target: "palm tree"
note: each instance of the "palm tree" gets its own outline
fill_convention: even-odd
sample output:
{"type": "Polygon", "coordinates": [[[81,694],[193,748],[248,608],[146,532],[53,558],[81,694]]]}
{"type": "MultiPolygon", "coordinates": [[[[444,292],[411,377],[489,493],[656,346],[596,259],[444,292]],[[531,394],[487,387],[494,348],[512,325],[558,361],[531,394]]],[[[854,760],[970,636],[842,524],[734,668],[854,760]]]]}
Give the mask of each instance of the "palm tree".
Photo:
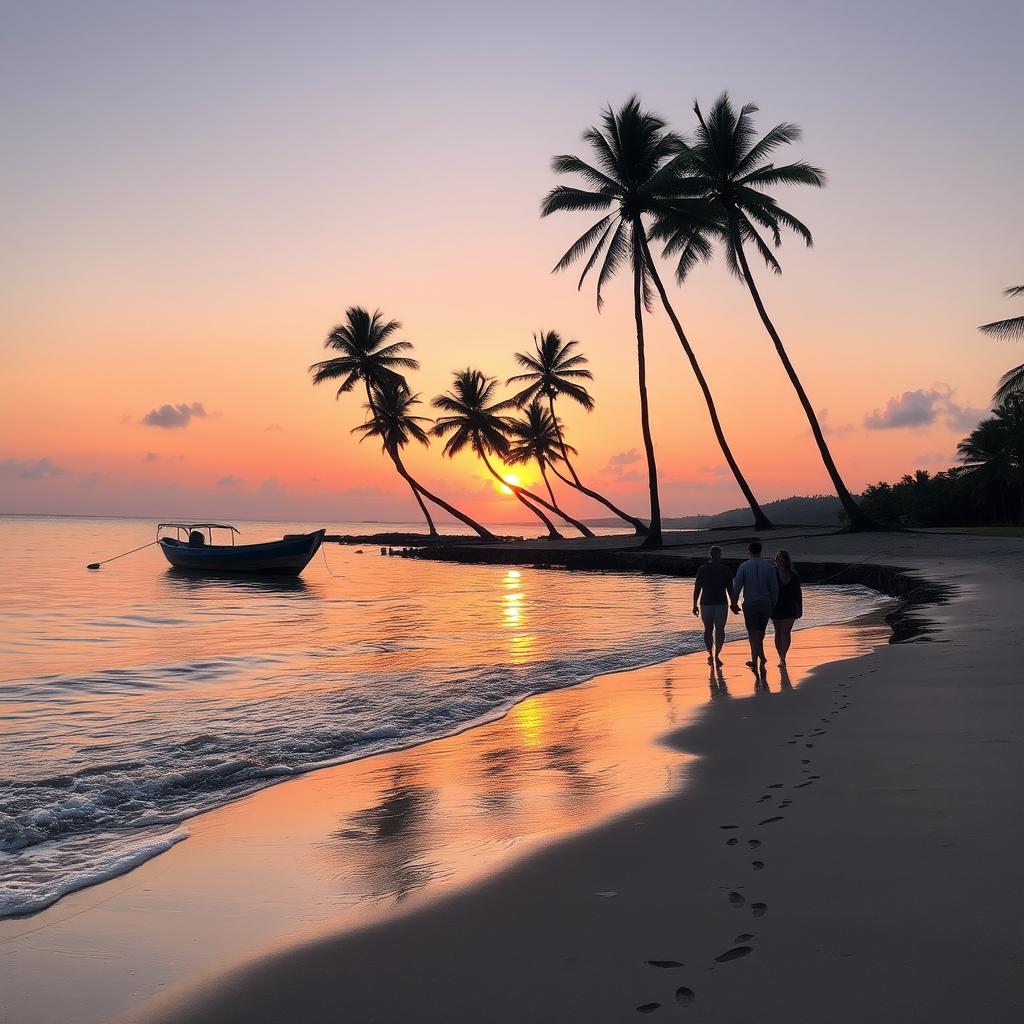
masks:
{"type": "Polygon", "coordinates": [[[744,279],[759,314],[802,405],[825,466],[853,530],[878,528],[859,508],[837,469],[812,405],[762,301],[746,257],[744,242],[752,245],[772,272],[781,273],[780,263],[758,229],[768,232],[775,247],[781,245],[781,229],[791,229],[810,246],[813,240],[809,229],[763,190],[776,185],[825,186],[825,172],[803,161],[779,166],[765,160],[777,149],[800,139],[801,131],[795,124],[778,124],[758,140],[752,120],[758,108],[748,103],[737,114],[728,95],[723,93],[705,117],[697,103],[693,106],[699,123],[694,140],[684,140],[674,168],[681,173],[679,194],[710,203],[713,215],[671,237],[671,249],[680,254],[677,272],[682,277],[693,264],[709,255],[708,236],[715,236],[723,242],[729,268],[744,279]]]}
{"type": "Polygon", "coordinates": [[[994,410],[992,417],[982,421],[957,447],[964,468],[962,478],[969,483],[984,503],[993,508],[1001,507],[1012,515],[1011,509],[1015,504],[1018,521],[1024,526],[1024,395],[1011,394],[994,410]]]}
{"type": "MultiPolygon", "coordinates": [[[[770,528],[770,522],[755,499],[725,439],[710,391],[693,351],[665,291],[648,247],[643,215],[663,215],[669,202],[678,197],[678,173],[673,160],[682,142],[659,118],[641,109],[635,96],[616,112],[608,108],[603,117],[603,130],[591,128],[582,137],[595,149],[597,168],[572,155],[555,157],[552,167],[556,172],[578,174],[590,188],[555,187],[544,200],[542,216],[557,210],[606,211],[612,209],[573,244],[554,268],[558,272],[590,252],[579,285],[604,254],[597,285],[598,307],[602,306],[601,287],[628,256],[633,265],[635,282],[635,313],[638,336],[638,364],[644,364],[640,298],[649,311],[651,305],[650,282],[654,284],[702,390],[720,447],[753,513],[758,528],[770,528]]],[[[646,414],[646,386],[641,380],[641,413],[650,474],[653,456],[646,414]]],[[[652,476],[652,504],[657,497],[656,474],[652,476]]]]}
{"type": "Polygon", "coordinates": [[[581,138],[591,146],[597,167],[571,154],[554,157],[551,168],[558,174],[578,174],[590,188],[555,186],[542,201],[541,216],[559,212],[597,212],[603,216],[572,244],[553,269],[561,271],[586,256],[578,288],[597,265],[596,294],[598,309],[603,307],[602,287],[627,262],[632,270],[641,425],[647,464],[651,522],[643,547],[662,546],[661,512],[655,451],[651,430],[647,388],[643,312],[651,306],[650,282],[643,252],[645,229],[642,216],[658,208],[676,177],[669,165],[679,142],[658,117],[641,109],[637,97],[631,97],[617,112],[608,107],[602,115],[601,126],[587,129],[581,138]]]}
{"type": "Polygon", "coordinates": [[[449,436],[443,452],[450,457],[469,446],[481,459],[490,473],[522,503],[537,515],[547,525],[551,538],[561,538],[552,523],[537,506],[541,506],[561,517],[585,536],[593,536],[586,526],[527,489],[502,477],[487,458],[490,453],[505,459],[509,448],[508,437],[511,431],[511,418],[502,414],[514,407],[512,400],[494,401],[497,384],[495,379],[486,376],[478,370],[467,369],[455,373],[451,390],[433,400],[433,406],[451,414],[438,418],[431,432],[440,437],[449,436]]]}
{"type": "Polygon", "coordinates": [[[421,424],[430,423],[428,418],[414,415],[412,409],[421,404],[419,395],[412,394],[404,380],[389,381],[372,390],[372,401],[365,406],[367,418],[364,423],[354,428],[352,432],[361,435],[360,441],[372,437],[380,437],[384,451],[392,460],[398,473],[409,485],[427,521],[431,536],[437,536],[437,532],[429,512],[422,499],[421,494],[470,527],[483,539],[492,540],[496,539],[492,533],[467,515],[427,489],[412,477],[402,461],[400,451],[413,439],[426,447],[430,444],[428,434],[421,424]]]}
{"type": "MultiPolygon", "coordinates": [[[[550,504],[562,518],[571,521],[559,506],[547,474],[547,468],[564,459],[569,451],[576,451],[566,444],[555,415],[535,398],[525,409],[521,418],[512,419],[509,423],[509,434],[515,439],[511,442],[505,457],[507,464],[514,465],[536,461],[550,498],[550,504]]],[[[594,537],[594,533],[581,523],[585,536],[594,537]]]]}
{"type": "MultiPolygon", "coordinates": [[[[978,330],[999,338],[1016,339],[1024,337],[1024,315],[982,325],[978,330]]],[[[1000,379],[993,401],[1002,402],[1011,394],[1024,393],[1024,363],[1007,371],[1000,379]]],[[[1005,297],[1015,297],[1024,295],[1024,285],[1008,287],[1004,292],[1005,297]]]]}
{"type": "MultiPolygon", "coordinates": [[[[364,386],[371,419],[377,419],[376,400],[394,391],[396,401],[403,386],[409,391],[401,371],[418,369],[419,363],[410,356],[401,354],[412,351],[412,343],[403,340],[387,342],[402,326],[397,320],[386,321],[379,309],[371,315],[364,307],[354,306],[347,309],[345,321],[333,328],[325,341],[325,347],[341,354],[309,366],[314,386],[326,381],[340,381],[336,397],[352,391],[360,381],[364,386]]],[[[421,494],[472,528],[483,538],[494,539],[492,534],[473,520],[414,481],[405,471],[398,453],[399,444],[389,447],[385,442],[385,449],[403,477],[411,486],[428,524],[431,535],[436,535],[434,524],[421,498],[421,494]]],[[[383,426],[385,417],[381,415],[382,429],[390,429],[383,426]]],[[[391,410],[392,418],[398,410],[391,410]]]]}
{"type": "Polygon", "coordinates": [[[564,396],[589,412],[593,410],[595,403],[582,381],[594,379],[592,373],[586,369],[587,357],[573,350],[579,347],[579,342],[572,340],[564,342],[556,331],[542,331],[534,336],[534,353],[515,353],[515,359],[527,372],[508,378],[507,384],[527,384],[512,400],[520,407],[539,399],[545,399],[556,431],[561,453],[561,461],[572,477],[568,480],[558,469],[556,463],[560,460],[549,460],[552,469],[564,482],[604,505],[618,517],[632,526],[637,535],[647,535],[648,527],[641,520],[622,511],[605,497],[582,483],[568,455],[573,449],[565,443],[561,425],[555,413],[554,401],[557,397],[564,396]]]}

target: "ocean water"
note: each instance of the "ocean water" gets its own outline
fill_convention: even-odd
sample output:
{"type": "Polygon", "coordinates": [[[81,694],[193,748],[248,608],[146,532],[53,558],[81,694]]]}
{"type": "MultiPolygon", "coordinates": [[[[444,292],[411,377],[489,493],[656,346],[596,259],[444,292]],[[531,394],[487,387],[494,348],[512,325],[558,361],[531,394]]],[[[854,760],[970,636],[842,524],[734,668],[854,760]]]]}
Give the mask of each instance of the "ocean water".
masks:
{"type": "MultiPolygon", "coordinates": [[[[703,641],[690,611],[692,581],[650,575],[459,565],[379,556],[379,549],[326,545],[299,580],[259,581],[187,578],[170,572],[158,549],[150,548],[89,573],[85,564],[150,541],[154,524],[140,520],[0,517],[0,916],[37,911],[70,892],[124,872],[187,838],[189,817],[296,773],[445,735],[499,715],[527,695],[701,649],[703,641]]],[[[879,606],[883,599],[863,587],[808,587],[803,627],[852,619],[879,606]]],[[[271,539],[310,528],[307,524],[243,523],[243,540],[271,539]]],[[[398,525],[335,523],[328,532],[359,533],[408,528],[398,525]]]]}

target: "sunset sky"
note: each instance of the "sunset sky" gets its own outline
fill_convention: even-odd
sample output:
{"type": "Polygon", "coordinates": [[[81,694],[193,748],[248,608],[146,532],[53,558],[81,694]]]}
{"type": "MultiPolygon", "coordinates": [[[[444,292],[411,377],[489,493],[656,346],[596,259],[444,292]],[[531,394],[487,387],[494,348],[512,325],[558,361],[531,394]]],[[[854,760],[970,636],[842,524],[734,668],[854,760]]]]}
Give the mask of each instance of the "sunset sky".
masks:
{"type": "MultiPolygon", "coordinates": [[[[6,4],[0,51],[3,119],[0,436],[0,511],[319,520],[416,518],[416,505],[377,447],[348,433],[363,415],[359,399],[310,386],[307,368],[348,305],[360,304],[399,319],[423,366],[410,383],[429,402],[467,364],[504,379],[540,328],[580,340],[591,359],[595,413],[562,409],[582,477],[632,510],[646,512],[629,275],[612,284],[600,315],[591,290],[549,270],[588,220],[537,216],[553,153],[584,152],[579,133],[631,93],[687,132],[694,98],[708,104],[725,88],[740,102],[758,102],[762,130],[783,119],[800,123],[806,137],[791,153],[827,169],[828,188],[778,194],[814,230],[815,248],[785,240],[782,278],[754,271],[851,487],[953,462],[956,443],[984,414],[999,374],[1024,359],[1024,347],[979,336],[976,325],[1023,311],[1001,291],[1024,280],[1022,4],[1015,2],[667,3],[58,3],[6,4]]],[[[746,292],[717,261],[672,294],[716,397],[737,457],[762,500],[829,490],[798,404],[746,292]]],[[[647,325],[653,425],[666,515],[716,511],[743,503],[715,444],[699,392],[668,322],[657,312],[647,325]]],[[[491,523],[525,518],[469,455],[443,461],[438,446],[408,453],[409,466],[431,487],[491,523]]],[[[565,496],[568,509],[598,518],[603,508],[565,496]]]]}

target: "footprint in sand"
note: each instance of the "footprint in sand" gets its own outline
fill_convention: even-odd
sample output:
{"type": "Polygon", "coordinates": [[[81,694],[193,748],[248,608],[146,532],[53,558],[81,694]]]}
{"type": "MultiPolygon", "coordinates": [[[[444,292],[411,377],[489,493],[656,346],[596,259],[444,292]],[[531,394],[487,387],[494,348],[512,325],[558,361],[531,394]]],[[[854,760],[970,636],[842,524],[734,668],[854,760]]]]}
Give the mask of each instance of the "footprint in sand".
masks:
{"type": "Polygon", "coordinates": [[[806,781],[798,784],[793,788],[804,788],[808,786],[813,784],[814,779],[810,779],[806,781]]]}
{"type": "Polygon", "coordinates": [[[776,815],[763,820],[758,823],[759,826],[768,825],[766,824],[778,822],[784,820],[784,816],[780,815],[776,815]]]}
{"type": "Polygon", "coordinates": [[[672,969],[684,967],[686,965],[681,962],[673,960],[647,960],[643,962],[649,966],[662,969],[672,969]]]}
{"type": "Polygon", "coordinates": [[[744,905],[746,901],[744,896],[735,890],[730,892],[728,898],[731,905],[738,907],[744,905]]]}
{"type": "Polygon", "coordinates": [[[763,902],[755,902],[751,904],[752,917],[759,918],[763,916],[767,913],[767,904],[763,902]]]}
{"type": "Polygon", "coordinates": [[[786,799],[781,801],[778,805],[779,809],[784,809],[792,805],[792,800],[786,799]]]}
{"type": "Polygon", "coordinates": [[[735,824],[726,824],[718,826],[722,830],[732,830],[737,829],[740,827],[735,824]]]}
{"type": "Polygon", "coordinates": [[[810,759],[805,758],[801,760],[801,764],[805,765],[809,765],[811,763],[810,759]]]}
{"type": "Polygon", "coordinates": [[[636,1007],[636,1012],[643,1014],[649,1014],[654,1012],[660,1008],[661,1004],[656,1002],[642,1004],[636,1007]]]}
{"type": "Polygon", "coordinates": [[[768,784],[767,788],[775,789],[784,788],[784,785],[780,783],[776,783],[774,784],[768,784]]]}
{"type": "Polygon", "coordinates": [[[682,986],[677,989],[675,995],[675,999],[678,1004],[682,1006],[688,1006],[692,1004],[696,997],[692,989],[682,986]]]}
{"type": "Polygon", "coordinates": [[[727,846],[733,846],[737,845],[739,841],[737,838],[734,837],[727,840],[726,843],[727,846]]]}
{"type": "Polygon", "coordinates": [[[725,963],[742,958],[753,952],[752,947],[744,945],[733,947],[715,958],[716,963],[725,963]]]}
{"type": "Polygon", "coordinates": [[[770,794],[767,794],[760,797],[756,802],[761,803],[769,800],[772,798],[770,794]]]}
{"type": "Polygon", "coordinates": [[[759,860],[755,860],[751,862],[754,870],[762,870],[765,866],[764,862],[759,860]]]}
{"type": "Polygon", "coordinates": [[[743,933],[736,936],[734,940],[735,944],[743,944],[747,943],[754,938],[753,933],[743,933]]]}
{"type": "Polygon", "coordinates": [[[755,839],[748,839],[748,846],[752,849],[758,849],[763,845],[761,840],[755,839]]]}
{"type": "Polygon", "coordinates": [[[806,748],[811,749],[814,747],[814,743],[806,743],[805,746],[806,748]]]}

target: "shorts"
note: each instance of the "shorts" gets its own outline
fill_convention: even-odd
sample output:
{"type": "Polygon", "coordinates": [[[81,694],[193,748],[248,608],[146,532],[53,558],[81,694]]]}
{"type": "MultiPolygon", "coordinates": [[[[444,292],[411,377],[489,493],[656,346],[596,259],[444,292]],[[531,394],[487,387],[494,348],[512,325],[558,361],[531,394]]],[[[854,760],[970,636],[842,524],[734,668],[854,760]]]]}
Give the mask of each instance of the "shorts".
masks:
{"type": "Polygon", "coordinates": [[[713,605],[709,604],[700,606],[701,617],[705,627],[714,627],[719,630],[725,629],[728,613],[728,606],[724,604],[718,605],[713,605]]]}
{"type": "Polygon", "coordinates": [[[756,602],[745,602],[743,606],[743,615],[746,628],[749,634],[763,636],[766,632],[772,609],[770,603],[758,601],[756,602]]]}

